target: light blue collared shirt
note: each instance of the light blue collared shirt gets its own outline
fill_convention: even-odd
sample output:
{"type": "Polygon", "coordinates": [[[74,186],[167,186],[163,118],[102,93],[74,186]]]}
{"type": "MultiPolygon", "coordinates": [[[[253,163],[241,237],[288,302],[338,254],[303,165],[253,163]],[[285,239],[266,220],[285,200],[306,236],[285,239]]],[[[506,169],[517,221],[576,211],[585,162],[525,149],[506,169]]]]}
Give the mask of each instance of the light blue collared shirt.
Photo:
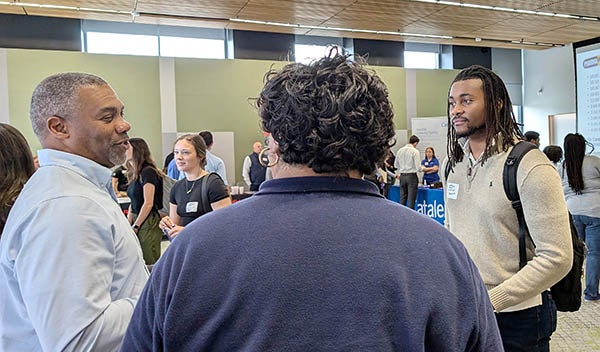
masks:
{"type": "Polygon", "coordinates": [[[207,150],[206,153],[207,164],[206,165],[205,170],[209,172],[214,172],[218,174],[222,179],[226,186],[228,184],[226,174],[226,170],[225,165],[223,160],[207,150]]]}
{"type": "Polygon", "coordinates": [[[11,211],[0,241],[0,351],[118,351],[135,305],[148,277],[138,240],[117,203],[111,184],[111,170],[88,159],[72,154],[44,148],[38,152],[41,167],[26,184],[11,211]]]}

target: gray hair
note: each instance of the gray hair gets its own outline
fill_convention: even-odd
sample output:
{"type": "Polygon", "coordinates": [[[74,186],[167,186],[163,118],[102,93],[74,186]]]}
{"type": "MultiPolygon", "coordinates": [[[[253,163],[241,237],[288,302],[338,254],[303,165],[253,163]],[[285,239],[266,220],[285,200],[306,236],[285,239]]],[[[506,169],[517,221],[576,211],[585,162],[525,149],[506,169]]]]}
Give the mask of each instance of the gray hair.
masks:
{"type": "Polygon", "coordinates": [[[92,74],[75,72],[69,72],[52,75],[39,82],[32,95],[30,107],[30,118],[34,132],[38,138],[46,136],[46,122],[48,117],[53,116],[59,116],[65,118],[73,113],[77,102],[79,89],[84,86],[99,86],[108,84],[105,80],[92,74]]]}

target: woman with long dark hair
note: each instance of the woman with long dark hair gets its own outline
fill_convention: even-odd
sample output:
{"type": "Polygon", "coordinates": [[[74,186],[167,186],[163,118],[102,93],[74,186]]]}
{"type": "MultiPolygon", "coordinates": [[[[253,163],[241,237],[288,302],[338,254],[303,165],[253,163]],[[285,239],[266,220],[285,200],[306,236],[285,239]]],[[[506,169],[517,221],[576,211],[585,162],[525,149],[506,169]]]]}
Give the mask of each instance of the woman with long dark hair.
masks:
{"type": "Polygon", "coordinates": [[[147,265],[154,264],[160,256],[160,252],[162,233],[158,225],[160,221],[160,217],[158,210],[162,209],[163,185],[162,179],[163,175],[156,165],[152,158],[148,145],[142,138],[130,138],[126,156],[127,160],[127,175],[129,183],[127,191],[127,194],[131,201],[128,213],[128,219],[138,237],[142,249],[144,260],[147,265]]]}
{"type": "Polygon", "coordinates": [[[584,299],[588,301],[600,300],[599,290],[600,270],[600,157],[585,154],[588,143],[582,135],[577,133],[569,133],[564,140],[564,161],[560,172],[562,179],[567,206],[573,217],[573,222],[577,229],[579,237],[584,240],[587,248],[584,299]]]}
{"type": "Polygon", "coordinates": [[[0,145],[3,145],[0,149],[0,234],[1,234],[9,214],[10,210],[22,188],[35,170],[33,157],[28,144],[23,135],[15,128],[8,124],[0,123],[0,145]]]}

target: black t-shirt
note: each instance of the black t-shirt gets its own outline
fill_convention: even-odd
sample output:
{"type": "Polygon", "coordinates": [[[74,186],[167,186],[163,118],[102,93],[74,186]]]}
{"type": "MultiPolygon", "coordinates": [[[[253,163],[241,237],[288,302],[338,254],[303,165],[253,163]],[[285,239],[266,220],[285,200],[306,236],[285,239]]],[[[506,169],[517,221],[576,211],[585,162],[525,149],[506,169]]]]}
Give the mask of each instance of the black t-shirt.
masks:
{"type": "Polygon", "coordinates": [[[128,186],[128,182],[126,174],[126,170],[124,166],[122,165],[118,167],[112,172],[112,177],[117,179],[117,190],[123,192],[127,191],[128,186]]]}
{"type": "Polygon", "coordinates": [[[147,183],[153,184],[155,187],[153,210],[157,210],[162,209],[163,187],[162,179],[154,169],[148,165],[144,165],[141,172],[140,177],[138,180],[128,185],[127,194],[131,201],[131,209],[133,214],[139,214],[139,213],[144,202],[143,190],[143,186],[147,183]]]}
{"type": "Polygon", "coordinates": [[[212,211],[212,209],[203,209],[201,193],[202,187],[202,182],[205,177],[208,177],[207,182],[207,196],[209,204],[219,201],[230,196],[223,181],[219,175],[215,173],[211,173],[194,181],[189,181],[185,179],[180,180],[174,184],[170,194],[170,203],[177,205],[177,214],[181,217],[183,226],[185,226],[197,218],[206,213],[212,211]]]}

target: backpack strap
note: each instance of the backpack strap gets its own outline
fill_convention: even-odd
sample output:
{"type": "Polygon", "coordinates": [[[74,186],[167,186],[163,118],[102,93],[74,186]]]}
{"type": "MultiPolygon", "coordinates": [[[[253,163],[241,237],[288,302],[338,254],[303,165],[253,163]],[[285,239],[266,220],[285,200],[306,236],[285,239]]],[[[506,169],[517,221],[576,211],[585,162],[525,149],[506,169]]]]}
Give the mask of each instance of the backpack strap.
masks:
{"type": "Polygon", "coordinates": [[[517,173],[520,162],[524,155],[530,151],[537,148],[534,144],[520,140],[512,149],[505,162],[503,173],[503,184],[505,193],[515,211],[516,212],[519,224],[519,267],[522,268],[526,265],[527,261],[526,254],[526,238],[530,235],[525,220],[522,205],[517,187],[517,173]]]}
{"type": "Polygon", "coordinates": [[[212,211],[208,197],[207,190],[208,184],[208,180],[209,176],[213,173],[209,173],[202,179],[201,188],[201,198],[202,206],[206,214],[207,213],[211,211],[212,211]]]}
{"type": "Polygon", "coordinates": [[[448,177],[450,173],[452,170],[451,164],[449,159],[447,157],[445,161],[444,174],[444,180],[447,182],[448,177]]]}

